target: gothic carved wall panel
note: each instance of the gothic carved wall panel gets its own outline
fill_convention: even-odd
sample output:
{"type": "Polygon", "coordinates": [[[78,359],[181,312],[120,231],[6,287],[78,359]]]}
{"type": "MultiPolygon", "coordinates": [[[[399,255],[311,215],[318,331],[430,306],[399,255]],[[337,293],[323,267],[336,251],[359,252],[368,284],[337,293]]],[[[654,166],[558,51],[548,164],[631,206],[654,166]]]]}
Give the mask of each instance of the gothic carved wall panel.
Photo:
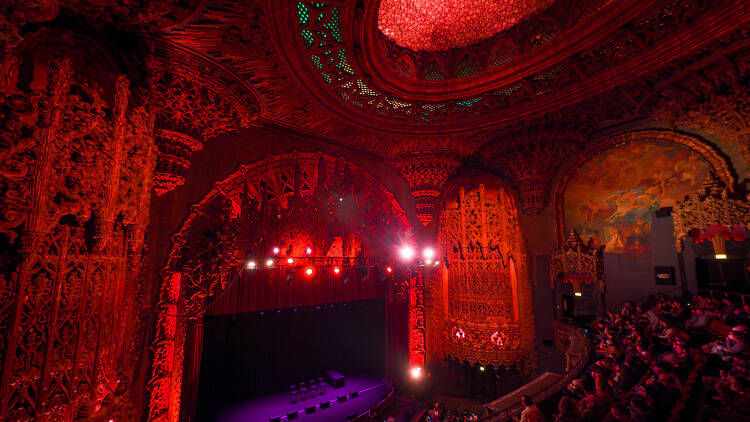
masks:
{"type": "Polygon", "coordinates": [[[1,229],[10,252],[3,257],[0,287],[0,336],[2,368],[0,379],[0,420],[71,420],[93,416],[135,417],[130,386],[138,352],[134,331],[140,307],[136,294],[140,289],[139,272],[155,156],[150,114],[145,106],[132,104],[128,78],[118,77],[114,87],[103,87],[82,72],[74,72],[68,58],[53,57],[46,62],[36,57],[37,74],[48,76],[30,88],[14,87],[0,101],[3,116],[1,153],[0,204],[3,210],[1,229]],[[114,93],[108,102],[104,90],[114,93]]]}
{"type": "Polygon", "coordinates": [[[437,347],[438,351],[455,358],[483,365],[508,365],[522,364],[524,368],[533,363],[532,355],[534,332],[533,313],[531,309],[532,295],[525,247],[518,222],[516,204],[503,187],[480,184],[468,190],[461,186],[456,194],[449,196],[442,210],[439,231],[440,251],[444,264],[442,281],[433,286],[435,298],[433,307],[437,347]]]}

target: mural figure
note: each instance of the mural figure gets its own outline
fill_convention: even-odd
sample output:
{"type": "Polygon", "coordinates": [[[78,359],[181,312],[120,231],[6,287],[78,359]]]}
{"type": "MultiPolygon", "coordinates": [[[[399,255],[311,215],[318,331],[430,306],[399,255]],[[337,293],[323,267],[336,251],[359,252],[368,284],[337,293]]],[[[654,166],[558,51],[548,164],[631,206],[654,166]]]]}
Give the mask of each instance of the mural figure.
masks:
{"type": "Polygon", "coordinates": [[[571,180],[565,193],[566,226],[574,228],[593,246],[605,245],[605,252],[621,254],[630,258],[646,258],[650,256],[651,246],[650,235],[653,212],[660,208],[671,206],[686,195],[699,189],[710,175],[710,165],[699,155],[682,147],[656,142],[631,143],[608,150],[578,169],[571,180]]]}

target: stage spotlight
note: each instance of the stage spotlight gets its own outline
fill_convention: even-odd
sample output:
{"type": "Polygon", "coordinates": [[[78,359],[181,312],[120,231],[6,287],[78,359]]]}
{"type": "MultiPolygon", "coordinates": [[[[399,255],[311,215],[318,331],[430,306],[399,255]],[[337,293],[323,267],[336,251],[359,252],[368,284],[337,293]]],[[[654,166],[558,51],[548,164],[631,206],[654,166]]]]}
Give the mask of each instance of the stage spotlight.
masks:
{"type": "Polygon", "coordinates": [[[340,269],[338,267],[334,267],[333,271],[335,274],[339,274],[340,273],[340,269]]]}
{"type": "Polygon", "coordinates": [[[420,367],[413,367],[410,371],[412,378],[417,379],[421,378],[422,373],[421,372],[422,368],[420,367]]]}
{"type": "Polygon", "coordinates": [[[290,257],[287,259],[287,263],[289,264],[293,264],[294,263],[294,259],[290,257]]]}
{"type": "Polygon", "coordinates": [[[310,267],[308,267],[305,271],[306,275],[308,276],[312,276],[313,272],[313,269],[310,267]]]}
{"type": "Polygon", "coordinates": [[[275,254],[279,254],[280,250],[280,248],[278,247],[274,247],[273,249],[273,253],[275,254]]]}
{"type": "Polygon", "coordinates": [[[274,260],[272,259],[267,259],[265,263],[266,267],[272,267],[274,264],[274,260]]]}
{"type": "Polygon", "coordinates": [[[439,261],[435,261],[433,264],[434,266],[438,266],[439,265],[439,261]]]}
{"type": "Polygon", "coordinates": [[[574,292],[574,295],[578,297],[581,297],[582,295],[582,293],[580,292],[574,292]]]}
{"type": "Polygon", "coordinates": [[[309,247],[307,247],[305,251],[307,255],[310,255],[312,253],[312,249],[309,247]]]}
{"type": "Polygon", "coordinates": [[[254,260],[250,260],[247,264],[247,268],[250,269],[255,269],[257,265],[255,261],[254,260]]]}
{"type": "Polygon", "coordinates": [[[727,259],[727,255],[725,254],[716,254],[715,257],[716,260],[720,259],[724,260],[722,259],[727,259]]]}
{"type": "Polygon", "coordinates": [[[388,273],[392,273],[393,271],[393,270],[391,266],[387,266],[386,268],[386,272],[388,273]]]}
{"type": "Polygon", "coordinates": [[[481,371],[485,371],[485,367],[484,366],[480,366],[479,369],[481,371]]]}
{"type": "Polygon", "coordinates": [[[432,260],[428,258],[429,259],[426,259],[425,263],[426,265],[430,265],[432,264],[432,260]]]}
{"type": "Polygon", "coordinates": [[[423,256],[425,259],[429,259],[431,260],[435,255],[435,251],[431,248],[425,248],[423,251],[423,256]]]}
{"type": "Polygon", "coordinates": [[[403,260],[410,260],[414,257],[415,253],[414,249],[410,246],[403,246],[400,250],[400,255],[403,260]]]}

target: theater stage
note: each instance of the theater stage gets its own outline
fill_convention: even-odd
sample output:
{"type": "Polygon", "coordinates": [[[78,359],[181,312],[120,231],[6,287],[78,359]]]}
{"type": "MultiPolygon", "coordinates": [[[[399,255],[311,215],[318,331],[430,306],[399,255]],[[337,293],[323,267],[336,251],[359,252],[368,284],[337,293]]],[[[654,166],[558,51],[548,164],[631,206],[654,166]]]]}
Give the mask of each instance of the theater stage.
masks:
{"type": "Polygon", "coordinates": [[[331,422],[346,421],[351,415],[358,415],[367,411],[388,396],[392,391],[392,387],[380,378],[371,376],[345,374],[346,382],[345,387],[336,389],[329,385],[325,391],[325,395],[295,403],[290,403],[290,393],[286,391],[255,398],[240,403],[220,412],[217,419],[218,422],[268,422],[272,417],[283,416],[282,421],[286,421],[287,412],[299,411],[296,421],[303,422],[331,422]],[[305,407],[317,405],[314,414],[305,414],[305,407]],[[320,402],[328,401],[332,404],[326,409],[320,409],[320,402]],[[338,402],[336,397],[347,394],[347,400],[343,402],[338,402]],[[360,396],[353,398],[349,397],[349,392],[358,391],[360,396]]]}

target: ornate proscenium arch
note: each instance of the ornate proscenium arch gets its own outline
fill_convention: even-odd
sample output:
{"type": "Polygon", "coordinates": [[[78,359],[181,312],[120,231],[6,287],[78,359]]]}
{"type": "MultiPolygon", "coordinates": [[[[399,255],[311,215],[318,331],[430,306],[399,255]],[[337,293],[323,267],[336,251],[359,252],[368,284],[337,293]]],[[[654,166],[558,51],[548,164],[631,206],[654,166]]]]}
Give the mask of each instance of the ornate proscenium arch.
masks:
{"type": "Polygon", "coordinates": [[[682,147],[701,156],[711,167],[712,176],[717,178],[727,186],[734,187],[736,179],[734,170],[728,158],[721,153],[714,147],[693,136],[672,131],[664,130],[645,130],[629,132],[614,136],[597,143],[587,150],[565,168],[556,184],[553,197],[556,229],[557,245],[563,245],[566,238],[564,196],[569,183],[579,168],[592,159],[602,153],[613,148],[634,142],[656,142],[672,144],[682,147]]]}
{"type": "Polygon", "coordinates": [[[198,371],[190,370],[183,379],[183,367],[195,369],[196,356],[187,356],[193,348],[187,346],[201,331],[195,327],[207,312],[207,308],[229,290],[245,260],[250,256],[268,256],[273,246],[280,246],[284,254],[295,257],[304,256],[306,248],[312,247],[318,259],[360,260],[370,262],[377,257],[383,257],[397,244],[412,237],[412,228],[403,210],[394,197],[378,180],[364,170],[343,159],[319,153],[294,152],[286,154],[269,156],[260,161],[242,166],[230,176],[215,184],[213,188],[191,211],[178,233],[173,236],[173,246],[163,273],[150,385],[152,389],[149,407],[149,421],[177,421],[181,414],[190,413],[197,392],[195,375],[198,371]]]}

